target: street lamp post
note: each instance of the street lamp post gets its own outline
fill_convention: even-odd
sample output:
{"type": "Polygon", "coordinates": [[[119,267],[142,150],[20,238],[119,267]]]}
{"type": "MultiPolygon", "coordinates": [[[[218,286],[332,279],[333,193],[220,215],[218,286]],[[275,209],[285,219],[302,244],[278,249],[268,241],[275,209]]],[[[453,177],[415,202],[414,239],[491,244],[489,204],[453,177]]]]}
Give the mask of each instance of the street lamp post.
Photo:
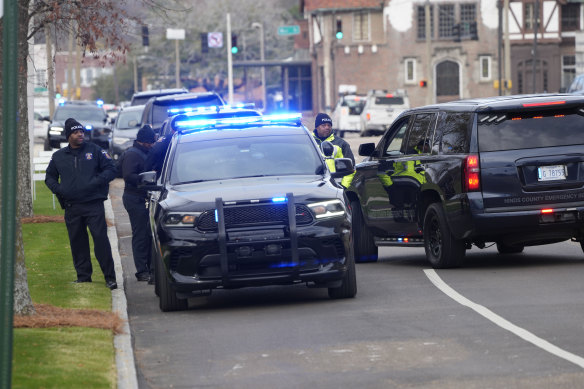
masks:
{"type": "Polygon", "coordinates": [[[254,22],[252,24],[252,28],[258,28],[260,33],[260,58],[262,62],[261,70],[262,95],[262,111],[266,111],[266,89],[265,68],[263,62],[265,60],[265,56],[264,37],[263,23],[254,22]]]}

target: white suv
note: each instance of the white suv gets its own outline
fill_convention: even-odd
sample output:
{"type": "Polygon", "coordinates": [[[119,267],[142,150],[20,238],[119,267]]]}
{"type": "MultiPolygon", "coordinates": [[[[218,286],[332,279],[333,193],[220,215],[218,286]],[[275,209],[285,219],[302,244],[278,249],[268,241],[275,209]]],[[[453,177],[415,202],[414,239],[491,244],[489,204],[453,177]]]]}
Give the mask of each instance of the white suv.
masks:
{"type": "Polygon", "coordinates": [[[341,138],[344,137],[345,132],[353,132],[357,133],[360,132],[360,115],[365,104],[365,100],[366,96],[351,94],[347,94],[340,97],[332,114],[333,125],[333,129],[341,138]]]}
{"type": "Polygon", "coordinates": [[[405,110],[410,108],[410,104],[409,99],[403,90],[393,93],[389,93],[384,90],[372,90],[367,95],[366,102],[360,117],[360,124],[361,136],[378,135],[383,134],[397,116],[405,110]]]}

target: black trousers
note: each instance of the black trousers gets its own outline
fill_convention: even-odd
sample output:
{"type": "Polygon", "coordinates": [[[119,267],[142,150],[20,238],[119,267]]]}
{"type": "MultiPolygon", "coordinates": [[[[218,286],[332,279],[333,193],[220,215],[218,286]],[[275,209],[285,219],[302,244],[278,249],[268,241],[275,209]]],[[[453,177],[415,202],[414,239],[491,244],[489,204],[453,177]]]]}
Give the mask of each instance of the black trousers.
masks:
{"type": "Polygon", "coordinates": [[[149,273],[151,269],[151,244],[152,240],[151,235],[148,208],[147,210],[144,197],[130,193],[124,192],[123,197],[123,204],[129,216],[132,233],[132,249],[133,257],[136,269],[136,276],[149,273]]]}
{"type": "Polygon", "coordinates": [[[88,227],[92,236],[94,245],[94,252],[103,273],[106,281],[115,281],[116,277],[110,242],[107,233],[107,228],[103,201],[93,201],[93,202],[78,204],[68,204],[65,208],[65,220],[70,242],[74,266],[77,273],[77,279],[81,281],[90,281],[93,272],[91,261],[89,240],[87,231],[88,227]]]}

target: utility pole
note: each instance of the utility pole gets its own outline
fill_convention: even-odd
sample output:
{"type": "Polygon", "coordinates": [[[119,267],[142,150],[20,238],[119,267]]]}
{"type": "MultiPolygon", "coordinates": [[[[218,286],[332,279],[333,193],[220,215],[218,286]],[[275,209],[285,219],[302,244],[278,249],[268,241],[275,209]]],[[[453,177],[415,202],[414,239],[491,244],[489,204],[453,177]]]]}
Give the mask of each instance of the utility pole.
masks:
{"type": "Polygon", "coordinates": [[[427,81],[426,102],[427,105],[432,104],[433,100],[433,80],[431,58],[431,14],[430,1],[426,0],[425,5],[425,27],[426,49],[426,77],[427,81]]]}
{"type": "Polygon", "coordinates": [[[534,9],[534,19],[533,23],[534,37],[532,52],[532,93],[536,93],[537,88],[536,87],[536,83],[537,79],[536,75],[537,67],[537,36],[539,32],[539,0],[535,0],[534,9]]]}
{"type": "MultiPolygon", "coordinates": [[[[331,96],[332,80],[332,47],[331,43],[332,33],[332,22],[333,18],[332,14],[328,17],[324,17],[323,20],[322,32],[323,46],[323,51],[324,83],[325,111],[330,113],[332,102],[331,96]]],[[[284,98],[286,102],[288,98],[286,94],[284,98]]]]}
{"type": "Polygon", "coordinates": [[[502,94],[502,37],[502,27],[503,13],[502,0],[497,0],[498,16],[498,38],[497,43],[498,41],[498,80],[498,93],[500,97],[502,94]]]}
{"type": "Polygon", "coordinates": [[[265,67],[263,63],[265,59],[264,34],[263,23],[254,22],[252,24],[252,28],[258,28],[260,32],[260,58],[262,62],[261,71],[262,96],[262,112],[263,110],[265,113],[267,101],[266,94],[266,84],[265,71],[265,67]]]}
{"type": "Polygon", "coordinates": [[[505,95],[509,95],[511,92],[511,53],[510,49],[509,28],[509,0],[504,0],[504,37],[505,35],[504,43],[505,65],[505,95]]]}
{"type": "Polygon", "coordinates": [[[232,55],[231,30],[230,13],[226,13],[226,25],[227,35],[226,39],[227,43],[227,50],[228,72],[228,104],[233,106],[233,72],[232,55]]]}
{"type": "Polygon", "coordinates": [[[82,49],[79,40],[79,38],[76,43],[76,51],[75,74],[75,99],[77,100],[81,100],[81,73],[82,49]]]}

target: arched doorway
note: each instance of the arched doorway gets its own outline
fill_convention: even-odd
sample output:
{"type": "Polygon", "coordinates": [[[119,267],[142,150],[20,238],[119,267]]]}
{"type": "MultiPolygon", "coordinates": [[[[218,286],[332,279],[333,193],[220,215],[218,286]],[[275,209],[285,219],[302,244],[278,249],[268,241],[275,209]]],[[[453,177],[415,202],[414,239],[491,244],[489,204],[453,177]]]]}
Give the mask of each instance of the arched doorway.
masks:
{"type": "Polygon", "coordinates": [[[450,60],[446,60],[439,63],[436,67],[436,99],[438,103],[446,102],[460,99],[460,67],[458,63],[450,60]]]}

